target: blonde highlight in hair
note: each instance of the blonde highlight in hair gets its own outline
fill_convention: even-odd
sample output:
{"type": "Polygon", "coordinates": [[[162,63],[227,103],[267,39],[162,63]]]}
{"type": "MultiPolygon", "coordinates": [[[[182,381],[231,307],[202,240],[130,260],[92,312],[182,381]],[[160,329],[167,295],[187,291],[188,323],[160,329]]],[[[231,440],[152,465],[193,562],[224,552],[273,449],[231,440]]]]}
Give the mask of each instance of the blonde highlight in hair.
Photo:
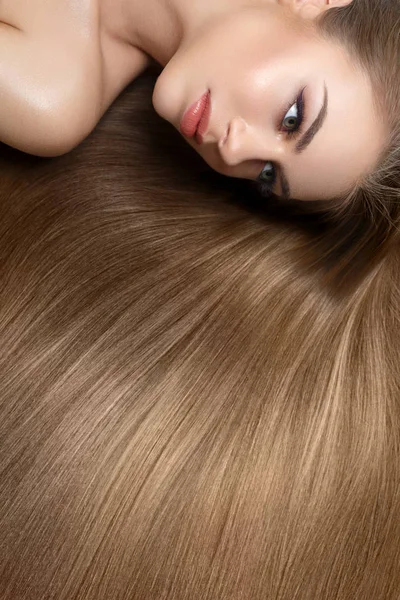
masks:
{"type": "Polygon", "coordinates": [[[338,293],[338,264],[321,251],[320,232],[242,206],[225,180],[208,171],[150,110],[152,80],[145,77],[120,99],[83,146],[53,162],[21,157],[12,151],[2,153],[0,220],[0,599],[9,600],[398,600],[400,593],[400,404],[399,246],[392,243],[346,292],[338,293]]]}
{"type": "Polygon", "coordinates": [[[319,21],[319,28],[324,35],[344,46],[349,52],[352,58],[368,76],[374,93],[378,116],[383,119],[388,135],[387,144],[377,166],[347,197],[339,199],[332,204],[333,211],[335,203],[338,208],[338,217],[345,210],[362,211],[371,217],[377,223],[377,231],[386,225],[388,235],[397,234],[399,223],[400,189],[400,12],[400,0],[353,0],[347,6],[330,9],[323,14],[319,21]]]}

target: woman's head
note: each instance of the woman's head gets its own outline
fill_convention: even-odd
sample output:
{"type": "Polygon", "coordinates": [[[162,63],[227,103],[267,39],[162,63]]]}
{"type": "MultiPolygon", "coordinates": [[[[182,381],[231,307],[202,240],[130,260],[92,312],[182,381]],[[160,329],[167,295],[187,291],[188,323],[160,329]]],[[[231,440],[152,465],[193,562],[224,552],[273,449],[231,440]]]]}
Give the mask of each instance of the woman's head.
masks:
{"type": "Polygon", "coordinates": [[[209,88],[212,110],[208,129],[200,146],[193,138],[188,140],[212,168],[226,175],[256,180],[261,175],[263,191],[293,198],[317,200],[345,196],[360,186],[370,173],[375,172],[389,144],[389,131],[393,131],[393,117],[398,120],[398,109],[386,100],[400,82],[399,62],[399,0],[388,0],[378,5],[372,0],[337,0],[327,3],[323,0],[266,0],[253,2],[209,20],[189,42],[181,47],[160,76],[154,94],[154,105],[159,114],[178,127],[186,109],[209,88]]]}

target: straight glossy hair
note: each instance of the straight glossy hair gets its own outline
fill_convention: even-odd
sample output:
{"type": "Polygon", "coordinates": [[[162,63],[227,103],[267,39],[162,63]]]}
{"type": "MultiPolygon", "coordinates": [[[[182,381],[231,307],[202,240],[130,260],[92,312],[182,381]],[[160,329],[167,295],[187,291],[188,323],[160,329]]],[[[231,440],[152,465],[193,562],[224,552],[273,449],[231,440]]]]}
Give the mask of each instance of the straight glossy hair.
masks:
{"type": "Polygon", "coordinates": [[[367,74],[371,82],[374,93],[377,113],[383,120],[388,133],[387,145],[375,170],[344,198],[334,199],[331,208],[342,217],[342,211],[365,212],[374,220],[378,229],[386,227],[387,232],[397,229],[400,201],[400,0],[353,0],[348,6],[333,8],[324,12],[319,22],[319,27],[324,35],[346,47],[352,57],[367,74]]]}
{"type": "Polygon", "coordinates": [[[400,248],[392,242],[351,286],[338,290],[337,266],[320,253],[321,232],[254,210],[224,178],[215,176],[154,113],[150,106],[152,79],[143,77],[122,97],[85,143],[70,154],[50,161],[23,157],[12,151],[1,153],[0,192],[0,599],[10,600],[397,600],[400,596],[400,317],[400,248]]]}

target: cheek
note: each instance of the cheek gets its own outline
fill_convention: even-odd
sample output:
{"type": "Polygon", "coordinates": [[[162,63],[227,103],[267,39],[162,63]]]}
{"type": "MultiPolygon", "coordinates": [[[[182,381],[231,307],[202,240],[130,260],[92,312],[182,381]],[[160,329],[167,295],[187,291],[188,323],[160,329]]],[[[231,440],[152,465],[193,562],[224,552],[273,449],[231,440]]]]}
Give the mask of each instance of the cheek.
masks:
{"type": "Polygon", "coordinates": [[[279,21],[263,16],[253,17],[242,16],[228,21],[223,21],[203,31],[185,51],[183,68],[195,68],[213,78],[218,79],[213,83],[230,83],[240,78],[245,85],[253,85],[256,80],[265,81],[267,64],[279,61],[280,56],[284,56],[293,45],[293,33],[279,21]]]}
{"type": "Polygon", "coordinates": [[[265,109],[280,110],[282,104],[290,101],[293,94],[298,93],[299,84],[310,85],[315,79],[320,80],[318,67],[314,64],[315,58],[303,41],[290,38],[286,39],[284,35],[280,41],[252,40],[242,52],[237,49],[237,56],[225,65],[225,71],[226,91],[232,95],[230,104],[235,111],[245,118],[256,117],[265,117],[265,109]]]}
{"type": "MultiPolygon", "coordinates": [[[[200,147],[194,148],[204,161],[211,169],[224,176],[245,179],[253,179],[259,174],[257,167],[255,167],[252,161],[246,161],[234,167],[225,164],[222,159],[216,144],[211,144],[200,147]]],[[[259,170],[261,171],[263,165],[261,165],[259,170]]]]}

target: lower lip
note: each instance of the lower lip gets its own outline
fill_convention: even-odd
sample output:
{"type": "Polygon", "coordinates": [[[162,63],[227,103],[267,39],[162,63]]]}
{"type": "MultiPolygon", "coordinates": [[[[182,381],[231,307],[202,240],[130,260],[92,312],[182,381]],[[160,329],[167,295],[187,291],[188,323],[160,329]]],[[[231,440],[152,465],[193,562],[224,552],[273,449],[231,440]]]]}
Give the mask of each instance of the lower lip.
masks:
{"type": "Polygon", "coordinates": [[[198,144],[203,144],[203,137],[207,130],[211,111],[210,92],[208,89],[199,100],[191,105],[186,111],[182,119],[180,126],[180,130],[183,135],[190,138],[195,137],[198,144]]]}

